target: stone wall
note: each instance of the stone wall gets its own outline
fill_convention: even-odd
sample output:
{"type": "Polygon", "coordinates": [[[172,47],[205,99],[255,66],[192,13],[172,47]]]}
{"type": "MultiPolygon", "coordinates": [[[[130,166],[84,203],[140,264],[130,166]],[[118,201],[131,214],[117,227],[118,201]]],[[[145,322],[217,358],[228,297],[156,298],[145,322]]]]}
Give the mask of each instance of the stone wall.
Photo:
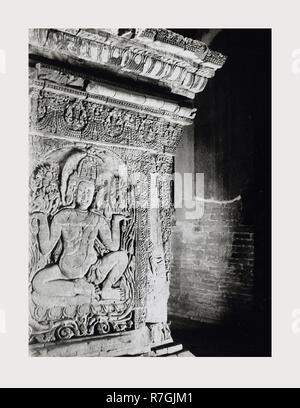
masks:
{"type": "Polygon", "coordinates": [[[230,204],[205,203],[204,215],[200,220],[184,221],[178,221],[173,231],[172,241],[173,257],[172,265],[171,294],[169,301],[169,314],[190,318],[204,322],[221,323],[228,321],[243,321],[251,310],[253,305],[253,279],[254,257],[254,233],[250,226],[242,224],[242,205],[240,200],[230,204]]]}
{"type": "Polygon", "coordinates": [[[187,167],[177,165],[184,152],[182,148],[177,149],[175,164],[179,173],[190,172],[194,162],[194,172],[204,174],[204,191],[201,196],[206,199],[204,217],[193,221],[188,219],[183,211],[177,212],[177,223],[173,233],[173,263],[169,307],[169,313],[211,323],[233,323],[242,321],[257,332],[268,331],[270,327],[271,305],[270,231],[271,221],[271,202],[270,185],[271,173],[270,144],[271,136],[270,95],[271,61],[270,54],[271,34],[270,30],[223,30],[210,45],[220,50],[228,57],[221,74],[209,82],[203,94],[198,96],[194,103],[198,113],[194,121],[194,145],[190,146],[187,142],[183,147],[189,149],[190,163],[187,167]],[[232,200],[239,197],[242,199],[225,205],[224,200],[232,200]]]}

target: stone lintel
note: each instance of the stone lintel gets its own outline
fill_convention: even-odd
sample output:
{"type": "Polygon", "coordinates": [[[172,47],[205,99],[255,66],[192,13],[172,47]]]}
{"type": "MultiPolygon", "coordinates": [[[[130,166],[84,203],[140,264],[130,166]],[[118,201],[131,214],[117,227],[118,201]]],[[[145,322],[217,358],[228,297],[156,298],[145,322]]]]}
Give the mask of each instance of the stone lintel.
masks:
{"type": "Polygon", "coordinates": [[[196,114],[196,109],[182,106],[172,101],[148,95],[126,90],[116,86],[112,86],[98,81],[87,81],[82,77],[67,70],[52,67],[44,64],[38,63],[35,68],[31,69],[30,82],[31,87],[53,92],[73,95],[80,99],[84,99],[98,103],[105,103],[112,106],[123,107],[128,110],[149,114],[156,117],[161,117],[175,123],[183,125],[190,125],[196,114]]]}

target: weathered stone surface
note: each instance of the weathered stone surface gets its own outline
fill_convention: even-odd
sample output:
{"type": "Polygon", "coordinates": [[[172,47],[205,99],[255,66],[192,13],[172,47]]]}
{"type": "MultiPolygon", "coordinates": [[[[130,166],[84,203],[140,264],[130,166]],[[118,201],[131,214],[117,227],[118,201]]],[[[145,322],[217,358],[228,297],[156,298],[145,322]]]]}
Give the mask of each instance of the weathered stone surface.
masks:
{"type": "Polygon", "coordinates": [[[105,357],[142,354],[143,353],[150,353],[150,341],[149,332],[145,326],[139,329],[119,334],[114,334],[78,339],[67,341],[60,341],[55,344],[51,343],[33,345],[29,346],[30,356],[35,357],[74,357],[78,356],[93,357],[105,357]]]}
{"type": "Polygon", "coordinates": [[[175,150],[181,139],[182,133],[182,125],[190,123],[187,115],[193,115],[193,110],[188,110],[173,104],[174,113],[161,109],[156,109],[140,105],[124,103],[119,99],[116,105],[116,99],[92,95],[77,89],[38,80],[33,80],[30,84],[31,99],[30,126],[32,132],[52,135],[96,143],[122,145],[130,147],[136,147],[157,152],[174,154],[175,150]]]}
{"type": "MultiPolygon", "coordinates": [[[[169,295],[171,264],[171,229],[174,212],[172,176],[175,150],[182,136],[183,126],[190,124],[195,114],[195,109],[184,107],[172,101],[122,89],[118,84],[107,84],[97,79],[91,80],[85,72],[91,63],[115,73],[138,75],[138,79],[149,78],[157,84],[168,86],[175,92],[191,97],[203,89],[211,72],[222,66],[225,57],[210,52],[202,43],[184,39],[165,30],[156,30],[151,46],[147,46],[147,33],[115,30],[53,29],[30,29],[30,50],[36,54],[30,68],[30,263],[29,268],[30,342],[34,355],[53,356],[118,355],[147,353],[151,347],[169,343],[172,339],[167,321],[167,302],[169,295]],[[59,65],[66,61],[74,63],[74,70],[59,65]],[[52,60],[53,66],[36,60],[42,57],[52,60]]],[[[237,253],[243,252],[237,247],[237,253]]]]}
{"type": "MultiPolygon", "coordinates": [[[[158,174],[159,183],[163,183],[166,170],[171,171],[172,158],[118,147],[110,148],[93,147],[88,144],[74,143],[64,140],[32,135],[31,139],[32,173],[30,182],[31,190],[30,212],[31,216],[31,257],[30,264],[32,340],[43,342],[64,338],[127,330],[137,327],[145,321],[166,323],[166,315],[168,291],[163,293],[156,283],[159,274],[159,282],[168,285],[167,274],[170,270],[169,249],[170,225],[163,220],[169,213],[159,212],[152,224],[147,223],[150,204],[150,178],[148,172],[156,171],[163,165],[164,171],[158,174]],[[85,258],[80,257],[74,263],[74,251],[85,251],[92,246],[90,262],[83,264],[85,258]],[[157,231],[156,223],[160,223],[160,233],[164,237],[158,242],[151,242],[152,230],[157,231]],[[165,266],[163,270],[155,271],[154,263],[158,254],[165,266]],[[89,200],[82,205],[80,196],[89,195],[89,200]],[[82,225],[89,234],[87,239],[81,233],[82,225]],[[128,171],[128,179],[124,180],[120,171],[128,171]],[[150,291],[154,297],[154,303],[146,299],[150,291]],[[141,170],[138,179],[132,183],[137,175],[136,170],[141,170]],[[121,220],[127,221],[120,230],[121,220]],[[72,251],[72,257],[68,258],[68,251],[72,251]],[[111,197],[104,198],[109,190],[111,197]],[[112,289],[117,282],[118,289],[112,289]],[[107,288],[104,282],[110,282],[107,288]]],[[[164,200],[170,210],[170,192],[162,190],[157,193],[158,201],[164,200]]]]}
{"type": "Polygon", "coordinates": [[[30,46],[33,53],[52,59],[54,54],[58,60],[65,61],[71,59],[79,65],[84,61],[95,66],[101,66],[125,75],[137,76],[142,80],[155,81],[170,88],[172,92],[183,95],[189,98],[194,98],[196,93],[203,91],[209,78],[213,76],[216,69],[221,68],[226,59],[222,54],[209,50],[204,43],[186,38],[169,30],[157,29],[133,30],[132,35],[124,36],[117,30],[103,29],[99,30],[81,29],[77,30],[59,29],[31,29],[30,34],[30,46]]]}

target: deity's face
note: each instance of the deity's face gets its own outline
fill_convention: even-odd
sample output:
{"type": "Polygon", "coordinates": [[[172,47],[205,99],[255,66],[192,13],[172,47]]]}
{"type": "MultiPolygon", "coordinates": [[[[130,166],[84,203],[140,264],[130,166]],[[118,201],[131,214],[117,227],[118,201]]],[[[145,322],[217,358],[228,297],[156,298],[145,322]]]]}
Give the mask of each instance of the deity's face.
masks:
{"type": "Polygon", "coordinates": [[[83,210],[87,210],[91,204],[93,200],[95,189],[94,183],[87,181],[81,181],[78,186],[76,197],[76,202],[79,208],[83,210]]]}

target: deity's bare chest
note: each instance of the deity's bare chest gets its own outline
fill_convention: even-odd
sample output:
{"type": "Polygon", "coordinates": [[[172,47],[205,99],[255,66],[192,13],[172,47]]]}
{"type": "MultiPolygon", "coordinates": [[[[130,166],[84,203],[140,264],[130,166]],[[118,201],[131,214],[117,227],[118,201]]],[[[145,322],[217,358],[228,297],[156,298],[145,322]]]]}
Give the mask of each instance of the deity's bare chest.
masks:
{"type": "Polygon", "coordinates": [[[96,230],[97,224],[95,218],[89,213],[85,214],[79,213],[74,210],[74,213],[69,217],[68,222],[64,224],[63,233],[64,238],[71,241],[78,240],[86,239],[87,240],[96,235],[97,229],[96,230]]]}

